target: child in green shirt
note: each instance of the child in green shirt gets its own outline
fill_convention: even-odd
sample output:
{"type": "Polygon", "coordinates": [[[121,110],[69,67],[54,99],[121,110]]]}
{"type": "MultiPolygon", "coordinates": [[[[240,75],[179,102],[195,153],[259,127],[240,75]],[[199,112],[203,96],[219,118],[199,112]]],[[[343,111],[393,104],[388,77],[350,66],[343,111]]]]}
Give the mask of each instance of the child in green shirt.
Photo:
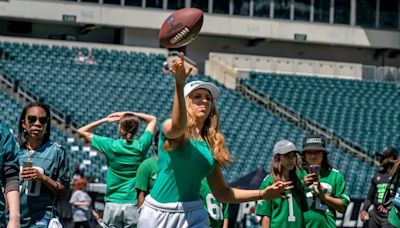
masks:
{"type": "Polygon", "coordinates": [[[271,185],[277,181],[292,181],[295,186],[293,190],[288,190],[284,193],[286,197],[284,198],[279,198],[268,200],[259,200],[257,205],[256,214],[262,217],[262,228],[278,228],[276,227],[298,228],[305,227],[303,215],[303,211],[308,209],[304,206],[306,205],[306,201],[302,185],[296,174],[296,170],[301,167],[296,167],[296,162],[298,150],[292,142],[285,140],[281,140],[275,144],[273,151],[272,174],[268,175],[261,184],[260,189],[264,188],[271,185]]]}

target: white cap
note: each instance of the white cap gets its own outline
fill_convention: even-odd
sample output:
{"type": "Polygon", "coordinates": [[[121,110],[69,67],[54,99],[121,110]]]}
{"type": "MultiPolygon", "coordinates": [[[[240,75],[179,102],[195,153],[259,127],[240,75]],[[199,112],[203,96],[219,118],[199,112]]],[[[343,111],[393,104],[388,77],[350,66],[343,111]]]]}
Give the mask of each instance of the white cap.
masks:
{"type": "Polygon", "coordinates": [[[208,82],[200,81],[193,81],[188,83],[187,83],[184,88],[184,94],[185,98],[187,96],[193,91],[197,89],[207,89],[211,94],[213,98],[214,99],[218,98],[218,97],[220,93],[219,89],[213,84],[208,82]]]}

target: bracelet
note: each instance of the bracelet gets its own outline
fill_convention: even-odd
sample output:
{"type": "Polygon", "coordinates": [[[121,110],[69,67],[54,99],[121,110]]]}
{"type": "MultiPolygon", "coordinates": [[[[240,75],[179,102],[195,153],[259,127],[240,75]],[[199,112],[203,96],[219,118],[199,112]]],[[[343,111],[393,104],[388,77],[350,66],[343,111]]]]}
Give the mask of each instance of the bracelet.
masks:
{"type": "Polygon", "coordinates": [[[262,199],[261,194],[261,190],[259,190],[258,194],[259,192],[258,196],[259,194],[259,199],[262,199]]]}

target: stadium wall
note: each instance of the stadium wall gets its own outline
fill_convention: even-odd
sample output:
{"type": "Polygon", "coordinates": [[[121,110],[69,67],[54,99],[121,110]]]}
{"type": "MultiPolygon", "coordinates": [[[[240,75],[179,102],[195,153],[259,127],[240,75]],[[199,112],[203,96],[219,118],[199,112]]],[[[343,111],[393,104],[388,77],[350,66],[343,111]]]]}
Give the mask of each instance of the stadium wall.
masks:
{"type": "MultiPolygon", "coordinates": [[[[270,39],[286,41],[297,41],[296,34],[301,36],[304,42],[325,44],[332,45],[340,45],[360,47],[400,49],[400,33],[397,31],[391,31],[372,29],[365,29],[358,26],[353,26],[332,24],[279,20],[273,20],[262,18],[253,18],[234,16],[206,14],[202,34],[213,35],[220,35],[234,37],[240,37],[270,39]]],[[[31,20],[57,21],[60,22],[67,20],[71,23],[90,24],[102,25],[114,27],[159,29],[164,19],[173,11],[135,7],[124,7],[118,6],[82,3],[63,1],[39,0],[8,0],[10,1],[0,2],[0,14],[4,17],[31,20]],[[71,16],[67,18],[64,16],[71,16]]]]}

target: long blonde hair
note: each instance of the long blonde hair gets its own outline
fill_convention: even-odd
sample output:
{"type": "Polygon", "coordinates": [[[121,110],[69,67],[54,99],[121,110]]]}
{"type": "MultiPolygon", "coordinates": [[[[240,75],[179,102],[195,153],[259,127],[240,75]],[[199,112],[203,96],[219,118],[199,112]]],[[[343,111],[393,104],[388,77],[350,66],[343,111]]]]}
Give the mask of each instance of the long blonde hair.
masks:
{"type": "MultiPolygon", "coordinates": [[[[219,165],[223,167],[233,162],[233,159],[227,150],[224,137],[219,128],[219,120],[216,108],[213,101],[209,115],[205,121],[202,129],[201,134],[203,136],[210,148],[214,158],[219,165]]],[[[191,101],[187,96],[185,99],[187,111],[187,131],[180,137],[176,139],[171,140],[171,139],[166,140],[163,147],[165,151],[169,151],[183,144],[187,140],[191,137],[192,133],[195,129],[196,123],[196,117],[194,113],[191,109],[191,101]]]]}

